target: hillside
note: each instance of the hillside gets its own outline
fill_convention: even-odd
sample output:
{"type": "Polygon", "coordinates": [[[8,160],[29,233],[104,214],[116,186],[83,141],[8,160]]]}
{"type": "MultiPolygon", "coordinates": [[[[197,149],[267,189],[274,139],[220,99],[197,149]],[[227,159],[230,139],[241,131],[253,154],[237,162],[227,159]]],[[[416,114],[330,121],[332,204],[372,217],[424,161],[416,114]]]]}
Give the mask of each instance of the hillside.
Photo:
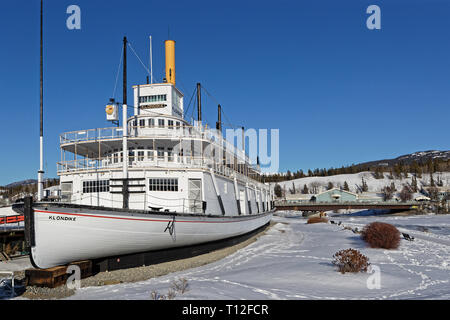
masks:
{"type": "MultiPolygon", "coordinates": [[[[373,172],[363,172],[352,174],[345,174],[321,177],[309,177],[294,179],[277,183],[289,193],[289,189],[293,189],[293,184],[295,185],[296,193],[300,193],[305,184],[311,190],[314,184],[319,188],[319,192],[325,190],[329,182],[333,183],[334,187],[338,188],[343,186],[346,181],[350,190],[350,191],[355,193],[360,192],[363,177],[368,186],[368,192],[381,192],[381,189],[394,183],[397,190],[401,190],[403,186],[411,183],[412,178],[412,174],[408,174],[408,178],[396,178],[390,179],[389,174],[384,173],[382,179],[375,179],[373,172]]],[[[439,178],[445,186],[450,186],[450,172],[442,172],[438,173],[434,173],[433,178],[436,182],[439,178]]],[[[419,190],[423,187],[430,185],[430,174],[424,174],[421,178],[417,178],[417,185],[419,190]]],[[[275,183],[271,183],[271,186],[274,187],[275,183]]]]}
{"type": "Polygon", "coordinates": [[[379,160],[349,165],[351,166],[343,166],[339,168],[320,168],[310,169],[305,172],[301,169],[291,172],[289,169],[285,172],[275,173],[268,173],[264,174],[264,182],[277,182],[307,177],[322,177],[339,175],[360,173],[366,171],[374,172],[376,178],[381,178],[381,173],[389,173],[398,177],[402,174],[411,173],[418,175],[440,172],[450,172],[450,151],[442,151],[432,150],[430,151],[422,151],[400,156],[396,158],[379,160]]]}
{"type": "Polygon", "coordinates": [[[37,183],[37,179],[28,179],[26,180],[25,180],[13,182],[3,187],[4,188],[12,188],[18,186],[30,185],[35,184],[37,183]]]}
{"type": "Polygon", "coordinates": [[[391,159],[386,159],[373,161],[362,163],[355,165],[359,167],[385,166],[392,167],[397,164],[402,163],[409,165],[415,162],[420,164],[424,164],[431,159],[434,160],[439,160],[446,161],[450,159],[450,151],[428,150],[430,151],[421,151],[409,154],[404,155],[391,159]]]}

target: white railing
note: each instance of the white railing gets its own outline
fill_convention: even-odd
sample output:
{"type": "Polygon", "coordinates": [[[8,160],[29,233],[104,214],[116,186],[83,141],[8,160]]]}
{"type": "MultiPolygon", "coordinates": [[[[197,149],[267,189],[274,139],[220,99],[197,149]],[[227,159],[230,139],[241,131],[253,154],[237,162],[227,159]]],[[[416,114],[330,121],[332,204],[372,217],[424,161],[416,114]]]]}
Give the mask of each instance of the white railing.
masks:
{"type": "MultiPolygon", "coordinates": [[[[151,127],[145,126],[128,126],[128,138],[135,138],[172,139],[176,140],[185,139],[202,139],[211,144],[222,149],[226,149],[228,153],[235,155],[240,162],[250,163],[250,159],[242,150],[238,149],[228,141],[224,139],[221,135],[217,135],[216,130],[207,129],[203,127],[201,128],[190,126],[151,127]]],[[[101,128],[67,132],[60,135],[60,145],[88,142],[98,142],[115,139],[122,139],[123,135],[123,131],[121,127],[112,127],[108,128],[101,128]]],[[[254,165],[249,165],[254,169],[256,169],[254,165]]]]}
{"type": "MultiPolygon", "coordinates": [[[[130,125],[128,128],[128,137],[132,138],[139,137],[164,138],[198,138],[211,139],[212,135],[210,129],[204,129],[200,131],[200,129],[195,127],[187,126],[182,127],[170,126],[161,127],[135,126],[130,125]]],[[[86,142],[113,139],[119,139],[123,137],[123,132],[122,127],[111,127],[109,128],[103,128],[91,129],[67,132],[60,135],[60,145],[75,143],[76,142],[86,142]]]]}
{"type": "Polygon", "coordinates": [[[60,145],[80,142],[96,141],[100,140],[113,139],[123,138],[122,131],[123,131],[121,127],[112,127],[110,128],[101,128],[84,130],[68,132],[64,133],[60,135],[60,145]]]}
{"type": "MultiPolygon", "coordinates": [[[[231,178],[236,176],[240,181],[246,181],[248,178],[245,174],[239,172],[234,169],[219,163],[214,162],[212,158],[172,155],[171,157],[167,156],[152,157],[144,156],[129,156],[128,169],[138,168],[153,167],[151,168],[160,167],[178,169],[188,168],[200,169],[213,169],[214,173],[231,178]]],[[[90,159],[86,158],[67,161],[62,161],[57,163],[57,173],[62,174],[73,173],[83,171],[91,171],[115,169],[121,170],[123,165],[121,157],[106,157],[108,158],[90,159]]],[[[250,177],[250,179],[255,180],[250,177]]]]}

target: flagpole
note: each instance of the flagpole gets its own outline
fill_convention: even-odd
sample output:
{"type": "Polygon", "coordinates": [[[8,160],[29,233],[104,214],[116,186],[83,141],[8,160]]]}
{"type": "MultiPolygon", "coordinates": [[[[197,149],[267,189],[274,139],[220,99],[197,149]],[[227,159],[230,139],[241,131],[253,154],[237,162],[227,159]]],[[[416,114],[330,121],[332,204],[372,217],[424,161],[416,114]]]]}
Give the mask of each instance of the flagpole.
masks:
{"type": "Polygon", "coordinates": [[[38,173],[38,201],[41,201],[43,197],[43,179],[44,171],[43,164],[44,166],[43,145],[43,0],[41,0],[40,19],[40,165],[38,173]]]}
{"type": "Polygon", "coordinates": [[[150,42],[150,70],[151,84],[153,84],[153,76],[152,59],[152,36],[149,36],[150,42]]]}

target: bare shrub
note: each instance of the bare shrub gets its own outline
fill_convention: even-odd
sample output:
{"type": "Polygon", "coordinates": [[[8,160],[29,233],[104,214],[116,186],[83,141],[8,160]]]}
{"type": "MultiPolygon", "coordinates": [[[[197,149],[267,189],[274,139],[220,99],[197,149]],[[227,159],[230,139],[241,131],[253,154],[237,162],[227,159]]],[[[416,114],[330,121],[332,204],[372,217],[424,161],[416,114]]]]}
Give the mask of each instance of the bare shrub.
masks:
{"type": "Polygon", "coordinates": [[[338,267],[339,272],[343,273],[350,272],[367,272],[367,269],[370,264],[368,258],[362,254],[357,250],[349,248],[349,249],[341,250],[334,254],[332,263],[338,267]]]}
{"type": "Polygon", "coordinates": [[[362,239],[368,243],[371,248],[375,248],[394,249],[398,248],[400,241],[400,233],[396,227],[390,224],[379,222],[374,222],[365,226],[363,230],[361,235],[362,239]]]}
{"type": "Polygon", "coordinates": [[[178,293],[183,294],[189,290],[189,286],[188,282],[186,278],[181,278],[173,281],[172,282],[167,294],[168,295],[163,295],[158,292],[155,290],[151,291],[150,298],[153,300],[174,300],[178,293]]]}
{"type": "Polygon", "coordinates": [[[392,184],[391,186],[387,186],[382,189],[383,199],[385,201],[391,200],[392,199],[394,194],[394,190],[392,188],[392,184]]]}
{"type": "Polygon", "coordinates": [[[405,185],[401,191],[399,195],[400,199],[404,202],[409,201],[412,199],[412,191],[409,187],[405,185]]]}
{"type": "Polygon", "coordinates": [[[169,300],[173,300],[176,296],[176,292],[174,290],[170,289],[168,290],[167,299],[169,300]]]}
{"type": "Polygon", "coordinates": [[[151,299],[154,300],[166,300],[166,297],[163,295],[162,295],[156,291],[155,290],[151,292],[151,299]]]}
{"type": "Polygon", "coordinates": [[[171,287],[174,291],[183,294],[187,291],[189,290],[189,286],[188,282],[186,278],[181,278],[177,280],[175,280],[173,281],[171,287]]]}
{"type": "Polygon", "coordinates": [[[322,223],[328,223],[328,219],[327,219],[323,217],[312,217],[307,220],[307,224],[322,223]]]}
{"type": "Polygon", "coordinates": [[[20,246],[19,245],[18,243],[12,244],[13,243],[8,243],[5,247],[4,252],[8,255],[12,255],[18,251],[20,246]]]}

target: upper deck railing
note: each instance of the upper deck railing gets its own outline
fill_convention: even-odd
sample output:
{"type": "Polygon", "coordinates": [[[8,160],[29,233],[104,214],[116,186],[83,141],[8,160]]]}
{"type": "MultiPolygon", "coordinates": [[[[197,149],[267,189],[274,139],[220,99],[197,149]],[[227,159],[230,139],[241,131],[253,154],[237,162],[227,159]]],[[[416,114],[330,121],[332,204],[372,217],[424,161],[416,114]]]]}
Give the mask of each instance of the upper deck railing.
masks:
{"type": "MultiPolygon", "coordinates": [[[[242,151],[218,134],[216,130],[212,130],[205,127],[194,127],[186,126],[171,126],[159,127],[137,126],[128,126],[128,138],[141,138],[164,139],[180,140],[181,139],[200,139],[226,150],[230,153],[234,154],[241,162],[250,163],[249,157],[242,151]]],[[[123,131],[122,127],[110,127],[108,128],[99,128],[67,132],[60,135],[60,143],[61,147],[72,144],[90,142],[100,142],[110,140],[123,139],[123,131]]]]}
{"type": "MultiPolygon", "coordinates": [[[[247,174],[239,172],[234,168],[215,162],[212,158],[185,156],[174,155],[170,156],[157,156],[153,157],[143,156],[128,156],[128,169],[162,168],[177,169],[212,169],[217,174],[231,178],[235,177],[244,182],[248,178],[258,181],[260,175],[252,173],[241,167],[247,174]]],[[[57,162],[57,174],[67,174],[84,172],[88,171],[109,170],[113,169],[122,170],[123,162],[123,157],[112,156],[96,159],[85,158],[81,159],[57,162]]]]}

